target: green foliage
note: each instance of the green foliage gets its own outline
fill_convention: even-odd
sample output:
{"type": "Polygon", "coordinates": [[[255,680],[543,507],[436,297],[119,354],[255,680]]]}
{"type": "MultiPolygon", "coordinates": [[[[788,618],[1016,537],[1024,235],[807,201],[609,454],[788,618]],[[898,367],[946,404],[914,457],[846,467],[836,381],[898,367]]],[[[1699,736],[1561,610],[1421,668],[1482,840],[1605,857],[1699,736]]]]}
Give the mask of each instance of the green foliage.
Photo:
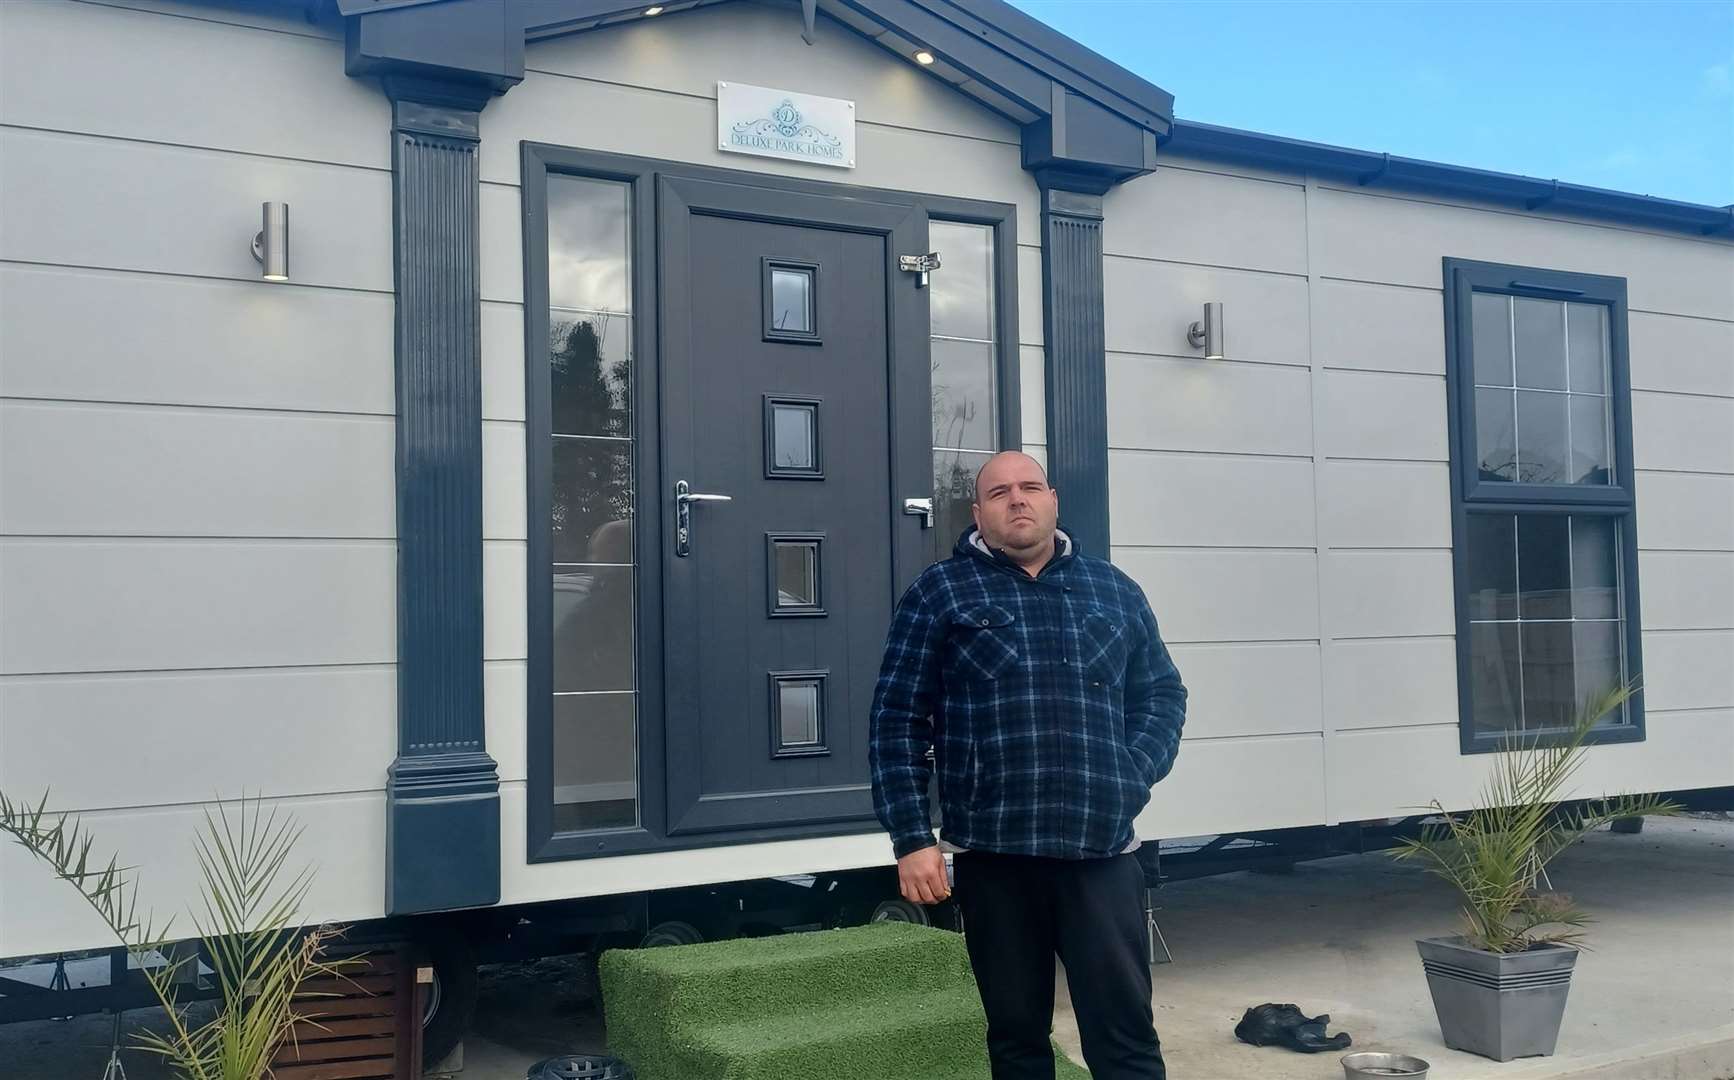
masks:
{"type": "Polygon", "coordinates": [[[0,795],[0,830],[75,889],[129,951],[142,957],[155,952],[170,958],[163,964],[143,964],[140,969],[170,1019],[167,1033],[145,1032],[138,1037],[144,1048],[164,1057],[185,1080],[256,1080],[269,1075],[270,1060],[297,1020],[290,1003],[304,979],[340,975],[353,961],[325,961],[323,950],[338,931],[325,927],[303,932],[298,923],[300,908],[313,879],[311,866],[284,880],[284,869],[302,829],[273,810],[266,814],[260,800],[242,800],[234,814],[225,806],[205,813],[205,828],[194,842],[203,884],[202,906],[189,916],[207,951],[221,993],[215,1017],[197,1025],[176,998],[178,980],[193,955],[171,950],[171,921],[160,924],[138,914],[135,868],[93,858],[94,838],[78,818],[47,812],[47,794],[34,806],[0,795]]]}
{"type": "Polygon", "coordinates": [[[1590,830],[1617,818],[1674,815],[1683,810],[1679,805],[1650,795],[1621,795],[1572,806],[1561,805],[1560,797],[1582,763],[1587,736],[1602,718],[1622,706],[1635,693],[1635,685],[1618,687],[1586,702],[1572,727],[1549,739],[1509,735],[1495,755],[1476,808],[1463,815],[1448,814],[1436,799],[1427,807],[1444,818],[1441,824],[1426,826],[1419,837],[1403,841],[1392,853],[1396,859],[1417,861],[1455,887],[1463,898],[1464,937],[1475,948],[1501,953],[1520,952],[1541,943],[1582,944],[1583,929],[1592,919],[1564,893],[1538,891],[1535,883],[1551,860],[1590,830]]]}

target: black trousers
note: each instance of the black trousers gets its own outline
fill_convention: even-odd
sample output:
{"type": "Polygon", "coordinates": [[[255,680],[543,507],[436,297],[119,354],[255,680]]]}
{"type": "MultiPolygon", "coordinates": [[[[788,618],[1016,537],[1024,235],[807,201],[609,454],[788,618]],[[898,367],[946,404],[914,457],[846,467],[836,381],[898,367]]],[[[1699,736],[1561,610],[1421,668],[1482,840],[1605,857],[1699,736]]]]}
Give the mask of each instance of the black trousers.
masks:
{"type": "Polygon", "coordinates": [[[962,914],[966,943],[988,1022],[988,1044],[993,1080],[1053,1080],[1055,1073],[1050,1039],[1055,989],[1054,956],[1064,964],[1085,1058],[1093,1080],[1165,1080],[1166,1072],[1152,1018],[1152,989],[1144,921],[1144,877],[1137,859],[1131,853],[1103,859],[1072,860],[966,851],[954,856],[954,892],[962,914]]]}

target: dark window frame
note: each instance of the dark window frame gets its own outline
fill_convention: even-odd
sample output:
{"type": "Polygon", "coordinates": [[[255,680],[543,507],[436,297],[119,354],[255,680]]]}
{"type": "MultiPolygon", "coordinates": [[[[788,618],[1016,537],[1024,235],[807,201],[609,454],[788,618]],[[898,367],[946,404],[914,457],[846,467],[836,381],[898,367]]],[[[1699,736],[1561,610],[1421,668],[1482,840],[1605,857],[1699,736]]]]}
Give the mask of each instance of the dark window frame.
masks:
{"type": "Polygon", "coordinates": [[[826,733],[827,701],[829,693],[829,669],[772,670],[768,675],[769,692],[767,706],[770,716],[770,756],[775,759],[806,758],[831,755],[826,733]],[[817,691],[816,740],[810,743],[786,743],[782,741],[782,725],[780,688],[783,683],[813,684],[817,691]]]}
{"type": "Polygon", "coordinates": [[[811,396],[779,394],[764,394],[763,399],[763,441],[764,475],[766,479],[799,480],[822,480],[826,479],[821,411],[824,399],[811,396]],[[812,448],[813,466],[808,469],[776,465],[775,416],[778,406],[793,406],[807,408],[812,418],[812,448]]]}
{"type": "MultiPolygon", "coordinates": [[[[1617,517],[1626,678],[1641,679],[1642,662],[1635,490],[1631,432],[1631,407],[1626,279],[1446,257],[1443,261],[1446,387],[1451,471],[1451,509],[1460,751],[1464,754],[1495,752],[1516,744],[1527,746],[1558,745],[1559,733],[1476,733],[1473,716],[1467,520],[1472,513],[1589,515],[1617,517]],[[1612,415],[1612,482],[1605,485],[1557,484],[1485,481],[1479,478],[1471,299],[1476,291],[1549,300],[1599,304],[1607,308],[1609,398],[1612,415]]],[[[1640,742],[1646,738],[1641,684],[1627,704],[1628,723],[1593,730],[1586,741],[1592,745],[1640,742]]]]}
{"type": "Polygon", "coordinates": [[[669,835],[666,808],[663,629],[661,579],[665,494],[659,488],[659,377],[656,184],[662,176],[693,177],[780,191],[863,198],[920,208],[929,219],[993,226],[996,248],[996,371],[1000,444],[1021,448],[1020,336],[1018,330],[1018,246],[1015,205],[758,173],[525,141],[520,146],[526,397],[526,773],[526,862],[534,863],[871,832],[858,822],[753,828],[721,834],[669,835]],[[630,388],[636,497],[634,522],[639,826],[559,833],[553,830],[551,647],[552,572],[549,526],[551,495],[551,407],[548,363],[547,178],[551,174],[624,182],[632,190],[630,223],[633,356],[630,388]]]}
{"type": "Polygon", "coordinates": [[[768,256],[761,257],[761,303],[762,337],[764,341],[808,345],[822,345],[820,326],[818,291],[820,267],[818,263],[768,256]],[[791,270],[806,274],[808,281],[808,308],[807,313],[810,330],[788,330],[774,327],[773,278],[776,270],[791,270]]]}
{"type": "Polygon", "coordinates": [[[828,613],[825,607],[824,561],[823,548],[827,533],[820,531],[799,532],[779,531],[766,533],[767,605],[767,618],[778,619],[826,617],[828,613]],[[788,605],[779,603],[776,556],[778,544],[792,544],[810,545],[814,552],[814,603],[809,605],[788,605]]]}

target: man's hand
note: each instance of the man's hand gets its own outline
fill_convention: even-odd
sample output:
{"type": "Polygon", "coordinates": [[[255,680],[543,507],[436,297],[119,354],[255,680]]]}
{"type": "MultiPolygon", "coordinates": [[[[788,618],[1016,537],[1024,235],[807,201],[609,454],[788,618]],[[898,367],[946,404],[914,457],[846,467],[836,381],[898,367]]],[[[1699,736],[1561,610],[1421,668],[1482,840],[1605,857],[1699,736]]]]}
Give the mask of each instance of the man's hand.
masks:
{"type": "Polygon", "coordinates": [[[943,857],[937,845],[931,845],[901,857],[897,862],[901,895],[908,901],[931,905],[947,899],[951,892],[947,879],[943,857]]]}

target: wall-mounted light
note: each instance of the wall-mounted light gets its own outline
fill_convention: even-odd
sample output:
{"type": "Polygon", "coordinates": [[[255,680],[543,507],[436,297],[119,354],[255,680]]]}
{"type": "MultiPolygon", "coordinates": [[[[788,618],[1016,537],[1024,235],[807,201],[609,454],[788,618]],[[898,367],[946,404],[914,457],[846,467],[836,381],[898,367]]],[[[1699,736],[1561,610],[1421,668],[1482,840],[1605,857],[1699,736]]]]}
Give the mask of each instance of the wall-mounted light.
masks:
{"type": "Polygon", "coordinates": [[[1223,304],[1219,302],[1206,302],[1203,320],[1191,322],[1188,332],[1188,340],[1193,348],[1204,348],[1206,360],[1225,359],[1225,341],[1223,311],[1223,304]]]}
{"type": "Polygon", "coordinates": [[[924,66],[932,65],[935,61],[935,56],[929,51],[924,49],[916,52],[914,55],[915,60],[920,64],[924,66]]]}
{"type": "Polygon", "coordinates": [[[284,202],[264,202],[262,206],[262,228],[252,240],[252,254],[262,267],[262,279],[269,281],[289,281],[289,269],[288,207],[284,202]]]}

